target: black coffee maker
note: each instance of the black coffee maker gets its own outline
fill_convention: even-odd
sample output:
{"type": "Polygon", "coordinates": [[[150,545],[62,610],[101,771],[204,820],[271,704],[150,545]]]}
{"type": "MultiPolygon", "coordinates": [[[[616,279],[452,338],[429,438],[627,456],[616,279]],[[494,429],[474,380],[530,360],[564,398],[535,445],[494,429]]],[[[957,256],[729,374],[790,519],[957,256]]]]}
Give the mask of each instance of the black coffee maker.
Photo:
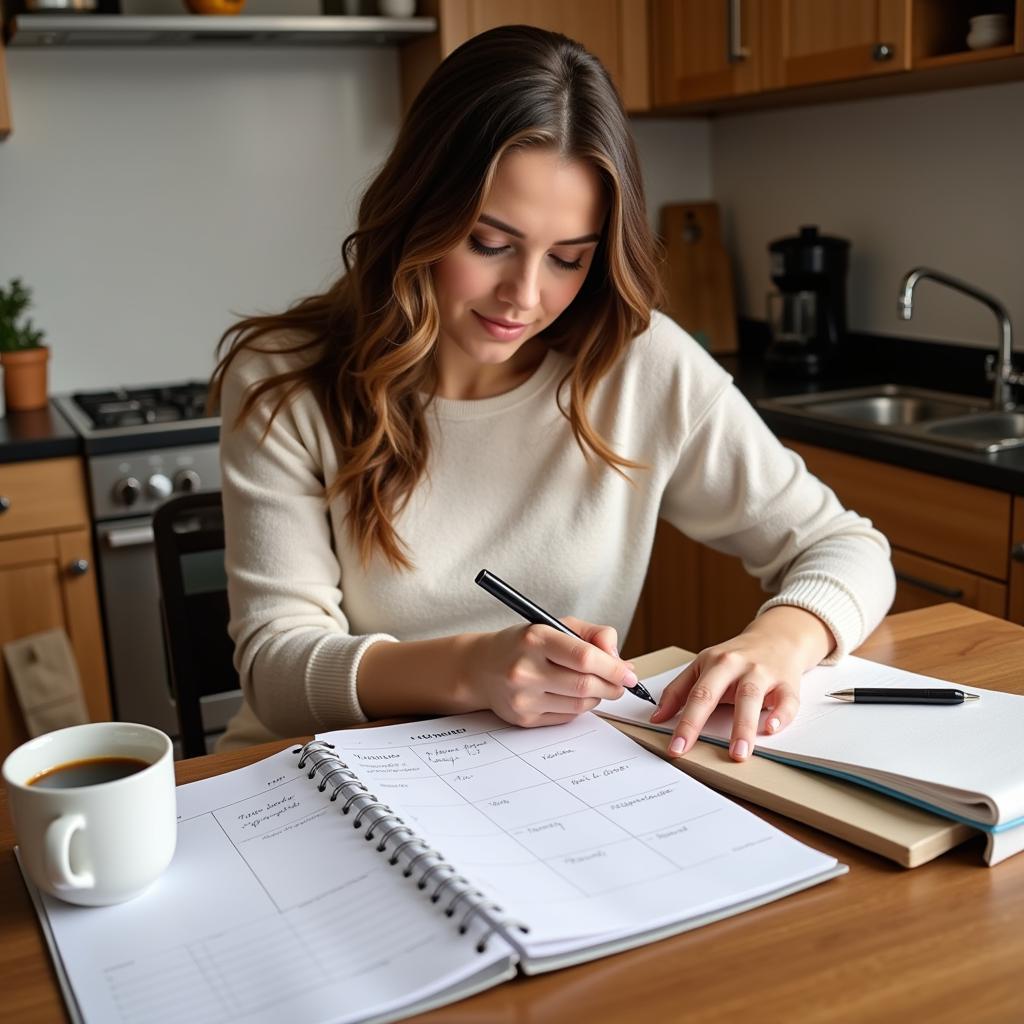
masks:
{"type": "Polygon", "coordinates": [[[804,378],[820,377],[836,364],[846,335],[846,283],[850,243],[844,239],[820,235],[816,226],[804,226],[797,236],[782,238],[769,244],[771,278],[778,290],[768,294],[768,319],[772,341],[765,355],[766,369],[774,374],[804,378]]]}

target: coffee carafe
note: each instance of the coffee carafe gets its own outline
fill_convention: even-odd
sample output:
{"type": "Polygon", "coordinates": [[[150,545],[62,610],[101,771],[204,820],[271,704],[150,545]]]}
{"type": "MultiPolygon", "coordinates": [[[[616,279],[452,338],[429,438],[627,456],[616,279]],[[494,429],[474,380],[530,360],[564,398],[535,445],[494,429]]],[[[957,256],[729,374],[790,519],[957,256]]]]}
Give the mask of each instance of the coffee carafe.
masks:
{"type": "Polygon", "coordinates": [[[766,368],[775,374],[811,378],[820,376],[836,363],[846,334],[846,281],[850,243],[844,239],[820,235],[816,226],[804,226],[798,235],[780,239],[769,244],[771,279],[778,290],[767,295],[767,313],[772,341],[765,354],[766,368]]]}

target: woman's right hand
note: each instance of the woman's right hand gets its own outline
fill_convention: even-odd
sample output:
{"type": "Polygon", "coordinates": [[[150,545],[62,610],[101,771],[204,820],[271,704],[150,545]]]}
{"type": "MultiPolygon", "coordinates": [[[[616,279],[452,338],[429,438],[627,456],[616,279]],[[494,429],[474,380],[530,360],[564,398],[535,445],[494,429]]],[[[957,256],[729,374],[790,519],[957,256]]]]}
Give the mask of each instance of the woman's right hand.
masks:
{"type": "Polygon", "coordinates": [[[518,626],[491,633],[474,634],[464,650],[463,677],[480,707],[488,707],[504,720],[514,725],[529,727],[559,724],[570,721],[581,713],[592,709],[603,699],[617,699],[622,696],[624,687],[632,687],[638,682],[632,665],[618,657],[616,632],[612,627],[596,625],[572,618],[561,620],[584,639],[578,639],[545,625],[518,626]]]}

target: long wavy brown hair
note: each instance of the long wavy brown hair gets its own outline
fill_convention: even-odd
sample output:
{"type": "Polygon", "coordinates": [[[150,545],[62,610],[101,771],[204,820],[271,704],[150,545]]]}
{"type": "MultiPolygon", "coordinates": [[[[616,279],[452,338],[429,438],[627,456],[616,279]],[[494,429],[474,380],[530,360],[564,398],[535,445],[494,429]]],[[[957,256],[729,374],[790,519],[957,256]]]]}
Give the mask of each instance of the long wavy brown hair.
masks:
{"type": "Polygon", "coordinates": [[[435,389],[433,352],[441,329],[430,268],[466,239],[478,219],[500,158],[511,149],[537,145],[595,167],[606,193],[609,214],[582,289],[566,311],[540,335],[548,345],[571,356],[571,367],[558,386],[558,403],[585,455],[619,471],[641,467],[613,451],[588,421],[587,404],[596,387],[635,335],[646,329],[659,292],[654,240],[648,226],[639,164],[626,116],[607,72],[597,58],[565,36],[523,25],[490,30],[467,41],[439,66],[412,104],[390,156],[361,199],[356,230],[342,243],[344,274],[326,291],[301,300],[282,313],[245,317],[224,332],[217,349],[219,360],[211,381],[211,401],[217,405],[226,372],[243,350],[303,353],[292,370],[262,379],[245,393],[236,424],[251,414],[259,401],[271,401],[271,420],[294,395],[308,389],[315,397],[338,446],[340,471],[328,485],[328,497],[345,494],[349,526],[365,565],[379,552],[397,569],[413,565],[393,523],[427,469],[429,450],[426,410],[435,389]],[[257,343],[269,335],[276,335],[269,349],[257,343]]]}

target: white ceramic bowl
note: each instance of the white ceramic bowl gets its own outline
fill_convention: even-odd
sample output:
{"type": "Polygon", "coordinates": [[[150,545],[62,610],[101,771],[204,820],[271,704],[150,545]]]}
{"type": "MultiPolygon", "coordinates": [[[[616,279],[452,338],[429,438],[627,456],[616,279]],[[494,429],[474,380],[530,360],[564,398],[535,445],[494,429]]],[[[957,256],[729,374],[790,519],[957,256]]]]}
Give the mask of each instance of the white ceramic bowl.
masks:
{"type": "Polygon", "coordinates": [[[966,38],[966,45],[973,50],[983,49],[1008,44],[1011,40],[1009,17],[1003,13],[979,15],[969,19],[970,30],[966,38]]]}
{"type": "Polygon", "coordinates": [[[384,16],[405,18],[414,16],[416,11],[416,0],[378,0],[378,9],[380,14],[384,16]]]}

